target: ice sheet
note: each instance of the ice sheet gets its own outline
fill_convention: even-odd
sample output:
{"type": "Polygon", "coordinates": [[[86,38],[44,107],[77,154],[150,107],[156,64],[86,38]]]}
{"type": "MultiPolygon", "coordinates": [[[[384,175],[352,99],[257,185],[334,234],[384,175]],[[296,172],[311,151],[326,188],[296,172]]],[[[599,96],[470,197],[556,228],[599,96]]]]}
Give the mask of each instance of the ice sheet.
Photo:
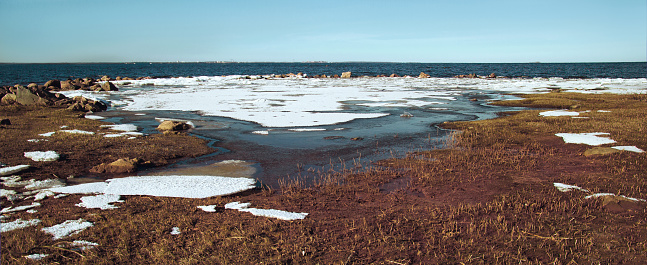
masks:
{"type": "Polygon", "coordinates": [[[600,135],[609,135],[609,133],[594,132],[596,133],[559,133],[555,135],[561,137],[562,137],[565,143],[585,144],[595,146],[613,143],[617,142],[607,137],[600,137],[600,135]]]}

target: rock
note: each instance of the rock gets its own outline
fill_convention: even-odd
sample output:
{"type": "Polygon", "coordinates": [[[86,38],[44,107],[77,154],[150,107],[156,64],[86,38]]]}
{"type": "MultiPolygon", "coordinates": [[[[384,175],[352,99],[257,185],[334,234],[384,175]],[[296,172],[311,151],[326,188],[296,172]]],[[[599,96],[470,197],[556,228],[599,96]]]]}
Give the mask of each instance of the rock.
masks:
{"type": "Polygon", "coordinates": [[[341,76],[341,78],[351,78],[351,74],[353,73],[350,72],[343,72],[341,76]]]}
{"type": "Polygon", "coordinates": [[[61,81],[60,83],[61,87],[60,85],[61,90],[76,90],[78,87],[74,84],[72,80],[68,80],[64,81],[61,81]]]}
{"type": "Polygon", "coordinates": [[[135,159],[123,158],[115,161],[109,164],[103,163],[90,169],[90,172],[95,173],[131,173],[135,171],[140,162],[140,159],[134,158],[135,159]]]}
{"type": "Polygon", "coordinates": [[[584,156],[588,156],[586,157],[597,155],[608,155],[614,153],[621,152],[621,150],[616,149],[609,147],[595,147],[590,149],[589,149],[584,152],[584,156]]]}
{"type": "Polygon", "coordinates": [[[494,73],[490,73],[492,74],[488,75],[488,78],[496,78],[496,74],[494,73]]]}
{"type": "Polygon", "coordinates": [[[323,138],[325,140],[332,140],[345,138],[342,136],[328,136],[323,138]]]}
{"type": "Polygon", "coordinates": [[[61,88],[61,82],[59,80],[53,79],[54,80],[50,80],[45,83],[44,86],[48,88],[50,87],[61,88]]]}
{"type": "Polygon", "coordinates": [[[419,76],[419,78],[428,78],[431,76],[423,72],[421,72],[419,76]]]}
{"type": "Polygon", "coordinates": [[[0,125],[11,125],[11,121],[8,119],[4,119],[0,120],[0,125]]]}
{"type": "Polygon", "coordinates": [[[400,76],[394,73],[395,74],[392,74],[388,77],[400,77],[400,76]]]}
{"type": "Polygon", "coordinates": [[[104,83],[103,82],[102,87],[101,85],[103,91],[118,91],[118,88],[112,83],[108,81],[104,83]]]}
{"type": "Polygon", "coordinates": [[[621,196],[609,195],[597,197],[601,200],[601,206],[608,211],[618,213],[628,211],[640,211],[644,206],[644,202],[636,201],[621,196]]]}
{"type": "Polygon", "coordinates": [[[34,89],[38,87],[38,84],[34,83],[29,83],[31,84],[28,84],[27,88],[32,89],[34,89]]]}
{"type": "Polygon", "coordinates": [[[181,131],[190,129],[191,127],[190,125],[184,122],[167,120],[167,121],[162,122],[157,128],[157,130],[162,132],[177,131],[181,131]]]}
{"type": "Polygon", "coordinates": [[[1,104],[6,105],[10,105],[16,103],[16,95],[14,94],[6,94],[0,101],[1,104]]]}
{"type": "Polygon", "coordinates": [[[109,81],[112,79],[106,75],[105,75],[99,79],[101,80],[99,81],[109,81]]]}
{"type": "Polygon", "coordinates": [[[361,137],[354,137],[350,139],[353,141],[359,141],[365,139],[361,137]]]}
{"type": "Polygon", "coordinates": [[[48,100],[40,97],[37,95],[33,93],[28,89],[23,87],[24,86],[18,86],[16,90],[16,102],[22,105],[46,104],[47,104],[48,100]]]}
{"type": "Polygon", "coordinates": [[[77,111],[81,111],[85,110],[85,108],[83,104],[78,102],[73,104],[68,107],[68,110],[77,111]]]}

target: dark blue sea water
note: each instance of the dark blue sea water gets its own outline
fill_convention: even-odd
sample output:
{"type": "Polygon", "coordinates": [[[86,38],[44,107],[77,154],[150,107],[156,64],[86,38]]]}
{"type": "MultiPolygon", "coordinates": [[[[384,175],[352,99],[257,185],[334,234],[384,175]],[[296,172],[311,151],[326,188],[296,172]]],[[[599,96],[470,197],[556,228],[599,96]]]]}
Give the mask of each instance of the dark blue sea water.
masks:
{"type": "Polygon", "coordinates": [[[106,75],[114,78],[118,76],[129,77],[146,77],[212,76],[227,75],[262,75],[296,73],[301,72],[311,76],[324,74],[329,75],[339,74],[350,70],[354,76],[373,76],[383,74],[388,75],[392,74],[417,76],[420,72],[424,72],[434,77],[452,77],[456,75],[467,74],[487,75],[494,73],[499,76],[516,77],[551,77],[574,78],[647,78],[647,62],[635,62],[633,63],[95,63],[73,64],[0,64],[0,85],[7,85],[37,83],[43,83],[51,79],[60,79],[92,77],[97,78],[106,75]]]}

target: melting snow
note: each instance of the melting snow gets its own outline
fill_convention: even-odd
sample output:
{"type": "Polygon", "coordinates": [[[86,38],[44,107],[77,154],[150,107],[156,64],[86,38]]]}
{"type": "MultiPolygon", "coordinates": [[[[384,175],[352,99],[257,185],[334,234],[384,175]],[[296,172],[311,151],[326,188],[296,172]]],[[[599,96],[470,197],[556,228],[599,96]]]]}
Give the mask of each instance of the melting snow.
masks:
{"type": "Polygon", "coordinates": [[[33,260],[41,260],[49,256],[51,254],[32,254],[24,256],[26,258],[33,260]]]}
{"type": "Polygon", "coordinates": [[[95,134],[94,132],[86,131],[75,129],[73,130],[60,130],[60,132],[62,132],[74,134],[82,134],[91,135],[95,134]]]}
{"type": "Polygon", "coordinates": [[[22,229],[30,226],[34,226],[41,222],[41,220],[37,219],[26,220],[18,219],[16,220],[11,222],[3,223],[1,224],[0,229],[2,233],[18,229],[22,229]]]}
{"type": "Polygon", "coordinates": [[[588,192],[588,190],[582,188],[577,186],[560,183],[553,183],[556,188],[560,191],[562,192],[566,192],[570,191],[574,189],[586,192],[588,192]]]}
{"type": "Polygon", "coordinates": [[[83,219],[79,219],[77,220],[69,220],[57,225],[50,227],[42,228],[43,232],[53,235],[53,240],[57,240],[65,237],[79,233],[84,230],[94,225],[90,222],[86,221],[83,219]]]}
{"type": "Polygon", "coordinates": [[[599,135],[610,135],[608,133],[595,132],[597,133],[560,133],[556,134],[556,136],[562,137],[566,144],[567,143],[584,144],[596,146],[606,144],[614,143],[617,142],[609,138],[603,137],[599,137],[599,135]]]}
{"type": "Polygon", "coordinates": [[[77,185],[51,189],[49,190],[59,193],[99,193],[117,195],[143,195],[167,197],[200,198],[228,195],[255,188],[255,180],[248,178],[232,178],[216,176],[192,176],[138,176],[122,178],[109,179],[105,182],[91,183],[77,185]]]}
{"type": "Polygon", "coordinates": [[[304,219],[309,213],[298,213],[290,212],[279,210],[272,209],[268,209],[246,208],[251,204],[249,203],[232,202],[225,205],[225,209],[233,209],[238,210],[244,212],[248,212],[256,216],[260,216],[276,218],[283,220],[293,220],[304,219]]]}
{"type": "Polygon", "coordinates": [[[102,125],[101,127],[109,128],[109,129],[117,131],[132,132],[136,132],[138,129],[136,125],[132,124],[119,124],[117,125],[102,125]]]}
{"type": "Polygon", "coordinates": [[[613,146],[615,147],[611,147],[611,148],[619,150],[635,152],[639,153],[643,153],[645,151],[635,146],[613,146]]]}
{"type": "Polygon", "coordinates": [[[46,152],[40,151],[34,151],[32,152],[24,152],[24,156],[33,160],[34,161],[42,161],[46,162],[51,161],[56,161],[60,158],[59,154],[54,151],[44,151],[46,152]]]}
{"type": "Polygon", "coordinates": [[[4,176],[9,175],[20,172],[29,168],[31,166],[29,165],[17,165],[19,166],[6,167],[0,168],[0,176],[4,176]]]}
{"type": "Polygon", "coordinates": [[[0,212],[1,214],[13,212],[22,211],[37,207],[41,205],[40,203],[34,202],[30,205],[27,205],[14,207],[10,206],[11,207],[3,208],[0,212]]]}
{"type": "Polygon", "coordinates": [[[87,196],[81,197],[81,203],[75,205],[78,206],[88,208],[98,208],[103,210],[110,209],[115,209],[119,207],[109,204],[111,203],[120,202],[124,202],[120,199],[120,195],[108,194],[101,194],[94,196],[87,196]]]}
{"type": "Polygon", "coordinates": [[[91,249],[100,245],[97,243],[91,242],[83,240],[76,240],[72,242],[72,246],[78,247],[72,250],[80,251],[83,251],[91,249]]]}
{"type": "Polygon", "coordinates": [[[541,116],[549,116],[553,117],[558,116],[578,116],[580,112],[576,112],[564,110],[553,110],[551,111],[545,111],[538,114],[541,116]]]}

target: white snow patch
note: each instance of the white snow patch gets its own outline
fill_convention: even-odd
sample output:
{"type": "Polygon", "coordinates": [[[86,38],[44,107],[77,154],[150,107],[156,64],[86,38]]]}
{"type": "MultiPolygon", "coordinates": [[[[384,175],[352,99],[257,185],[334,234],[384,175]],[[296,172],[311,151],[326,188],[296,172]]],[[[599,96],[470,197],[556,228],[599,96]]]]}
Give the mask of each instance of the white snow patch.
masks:
{"type": "Polygon", "coordinates": [[[39,211],[32,209],[28,210],[25,211],[25,212],[33,214],[33,213],[37,213],[39,211]]]}
{"type": "Polygon", "coordinates": [[[0,189],[0,197],[4,197],[8,198],[11,197],[11,196],[16,194],[17,193],[13,190],[10,190],[0,189]]]}
{"type": "Polygon", "coordinates": [[[28,182],[30,183],[23,188],[30,190],[44,189],[60,187],[64,186],[64,184],[61,180],[57,179],[48,179],[40,181],[37,181],[32,179],[28,182]]]}
{"type": "Polygon", "coordinates": [[[5,213],[9,213],[13,212],[22,211],[37,207],[41,205],[40,203],[34,202],[30,205],[18,206],[14,208],[15,207],[9,206],[11,207],[3,208],[0,212],[0,213],[4,214],[5,213]]]}
{"type": "Polygon", "coordinates": [[[269,135],[269,131],[265,130],[266,131],[254,131],[250,132],[253,134],[264,135],[269,135]]]}
{"type": "Polygon", "coordinates": [[[288,131],[300,132],[304,132],[321,131],[326,131],[326,129],[324,128],[296,128],[294,129],[288,129],[288,131]]]}
{"type": "Polygon", "coordinates": [[[91,183],[87,183],[70,186],[61,187],[55,188],[48,189],[56,193],[77,194],[83,194],[102,193],[107,187],[109,183],[103,182],[95,182],[91,183]]]}
{"type": "Polygon", "coordinates": [[[111,179],[107,180],[109,184],[104,193],[110,194],[129,195],[146,195],[168,197],[199,198],[227,195],[255,188],[255,180],[247,178],[231,178],[215,176],[139,176],[133,177],[111,179]]]}
{"type": "Polygon", "coordinates": [[[59,154],[54,151],[34,151],[32,152],[24,152],[24,156],[33,160],[34,161],[44,161],[42,162],[56,161],[60,158],[59,154]]]}
{"type": "Polygon", "coordinates": [[[53,240],[57,240],[65,237],[79,233],[84,230],[94,225],[90,222],[86,221],[83,219],[79,219],[77,220],[68,220],[60,224],[50,227],[42,228],[43,232],[53,235],[53,240]]]}
{"type": "Polygon", "coordinates": [[[67,128],[70,126],[64,125],[60,127],[62,129],[67,128]]]}
{"type": "Polygon", "coordinates": [[[605,113],[609,113],[612,111],[604,110],[599,110],[596,112],[605,113]]]}
{"type": "Polygon", "coordinates": [[[206,212],[214,212],[218,211],[216,209],[217,205],[205,205],[203,206],[197,206],[197,208],[201,209],[206,212]]]}
{"type": "Polygon", "coordinates": [[[48,137],[50,137],[56,133],[57,132],[49,132],[47,133],[39,134],[39,136],[48,137]]]}
{"type": "Polygon", "coordinates": [[[28,142],[37,143],[43,141],[49,141],[45,139],[29,139],[27,140],[28,142]]]}
{"type": "Polygon", "coordinates": [[[109,179],[105,182],[89,183],[71,186],[50,189],[51,191],[59,193],[99,193],[115,195],[143,195],[167,197],[200,198],[228,195],[255,188],[255,180],[248,178],[234,178],[215,176],[204,176],[196,175],[177,176],[172,175],[168,176],[137,176],[122,178],[109,179]]]}
{"type": "Polygon", "coordinates": [[[99,195],[91,196],[87,196],[81,197],[81,203],[76,204],[76,206],[88,208],[98,208],[103,210],[110,209],[115,209],[119,207],[109,204],[112,203],[119,202],[123,202],[123,200],[120,200],[120,195],[108,194],[101,194],[99,195]]]}
{"type": "Polygon", "coordinates": [[[29,165],[16,165],[18,166],[6,167],[0,168],[0,176],[4,176],[9,175],[20,172],[29,168],[31,166],[29,165]]]}
{"type": "Polygon", "coordinates": [[[11,222],[3,223],[1,224],[0,229],[2,233],[18,229],[22,229],[30,226],[34,226],[41,222],[41,220],[37,219],[26,220],[18,219],[16,220],[11,222]]]}
{"type": "Polygon", "coordinates": [[[178,227],[173,227],[171,232],[169,233],[172,235],[177,235],[181,234],[180,228],[178,227]]]}
{"type": "Polygon", "coordinates": [[[121,132],[123,133],[113,134],[105,134],[104,137],[109,138],[122,137],[127,136],[131,136],[131,138],[138,136],[142,136],[145,134],[138,132],[121,132]]]}
{"type": "Polygon", "coordinates": [[[74,250],[79,251],[83,251],[91,249],[100,245],[97,243],[91,242],[83,240],[76,240],[72,242],[72,246],[78,247],[73,249],[74,250]]]}
{"type": "Polygon", "coordinates": [[[562,137],[566,144],[567,143],[584,144],[596,146],[606,144],[614,143],[617,142],[609,138],[603,137],[599,137],[599,135],[610,135],[608,133],[595,132],[597,133],[560,133],[556,134],[556,136],[562,137]]]}
{"type": "Polygon", "coordinates": [[[613,146],[615,147],[611,147],[611,148],[619,150],[628,151],[639,153],[643,153],[645,151],[635,146],[613,146]]]}
{"type": "Polygon", "coordinates": [[[46,190],[41,190],[43,191],[39,191],[34,197],[34,200],[37,201],[45,199],[46,197],[50,197],[55,195],[52,191],[46,190]]]}
{"type": "Polygon", "coordinates": [[[623,195],[618,195],[611,193],[597,193],[585,197],[585,199],[595,198],[599,197],[608,196],[616,196],[624,198],[629,200],[636,201],[646,202],[647,200],[634,198],[625,196],[623,195]]]}
{"type": "Polygon", "coordinates": [[[120,124],[116,125],[103,125],[100,127],[108,128],[112,130],[119,131],[130,132],[134,132],[138,131],[138,129],[136,125],[132,124],[120,124]]]}
{"type": "Polygon", "coordinates": [[[41,254],[35,253],[37,254],[32,254],[24,256],[25,258],[33,260],[41,260],[49,256],[51,254],[41,254]]]}
{"type": "Polygon", "coordinates": [[[93,120],[101,120],[106,118],[101,116],[95,115],[85,115],[85,118],[93,120]]]}
{"type": "Polygon", "coordinates": [[[579,114],[580,113],[571,111],[563,110],[553,110],[551,111],[545,111],[538,114],[541,116],[549,117],[564,116],[578,116],[579,114]]]}
{"type": "Polygon", "coordinates": [[[574,189],[586,192],[588,192],[588,190],[582,188],[577,186],[560,183],[553,183],[556,188],[560,191],[562,192],[566,192],[570,191],[574,189]]]}
{"type": "Polygon", "coordinates": [[[87,131],[75,129],[71,130],[61,130],[58,132],[62,132],[74,134],[79,134],[92,135],[96,134],[93,132],[87,131]]]}
{"type": "Polygon", "coordinates": [[[248,212],[256,216],[261,216],[266,217],[277,218],[283,220],[295,220],[304,219],[309,213],[301,213],[289,212],[280,210],[270,209],[246,208],[251,204],[249,203],[232,202],[225,205],[225,209],[233,209],[238,210],[244,212],[248,212]]]}

